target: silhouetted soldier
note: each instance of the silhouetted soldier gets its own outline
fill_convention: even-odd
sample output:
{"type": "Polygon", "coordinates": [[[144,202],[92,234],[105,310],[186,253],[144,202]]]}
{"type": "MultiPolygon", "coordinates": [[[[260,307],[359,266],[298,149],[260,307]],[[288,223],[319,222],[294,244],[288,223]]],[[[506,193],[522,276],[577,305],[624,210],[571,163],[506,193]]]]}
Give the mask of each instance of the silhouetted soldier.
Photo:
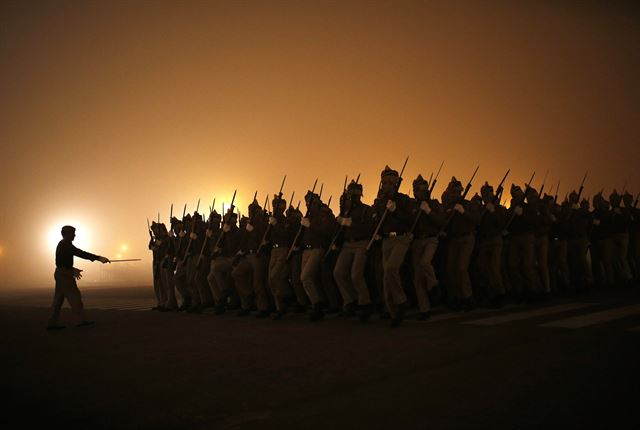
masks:
{"type": "Polygon", "coordinates": [[[414,279],[414,284],[419,310],[418,320],[425,320],[430,318],[431,305],[430,296],[438,281],[432,262],[437,249],[439,240],[438,236],[445,223],[445,216],[443,208],[436,199],[431,199],[429,183],[419,174],[413,182],[413,192],[415,200],[415,205],[412,212],[413,223],[415,224],[411,246],[411,251],[414,279]]]}
{"type": "Polygon", "coordinates": [[[612,214],[609,207],[609,204],[600,193],[593,196],[592,226],[590,239],[591,243],[591,254],[592,270],[595,282],[597,286],[606,288],[614,286],[615,281],[615,275],[613,267],[613,252],[611,236],[612,218],[612,214]]]}
{"type": "MultiPolygon", "coordinates": [[[[205,233],[207,240],[205,247],[206,260],[201,263],[207,268],[207,277],[206,277],[210,292],[213,298],[216,311],[219,306],[224,306],[223,299],[220,293],[213,269],[215,262],[213,258],[212,258],[216,244],[221,233],[221,226],[222,216],[214,209],[210,214],[210,215],[205,233]]],[[[206,313],[210,313],[208,309],[206,313]]]]}
{"type": "MultiPolygon", "coordinates": [[[[307,309],[310,301],[304,289],[301,278],[302,254],[299,249],[298,245],[292,254],[289,260],[289,277],[290,284],[296,299],[296,304],[295,311],[298,313],[304,313],[307,309]]],[[[300,228],[303,213],[297,208],[290,206],[289,207],[286,212],[286,221],[294,233],[300,228]]]]}
{"type": "Polygon", "coordinates": [[[218,290],[216,300],[216,314],[224,313],[226,309],[228,299],[234,295],[234,288],[232,274],[232,261],[239,248],[239,230],[237,224],[237,215],[231,207],[224,216],[222,228],[223,235],[218,248],[213,250],[213,259],[212,269],[218,290]]]}
{"type": "Polygon", "coordinates": [[[535,209],[534,234],[534,249],[535,265],[538,275],[535,279],[537,297],[546,300],[550,299],[550,283],[549,266],[548,262],[549,258],[549,233],[553,221],[548,210],[546,203],[540,200],[538,192],[530,186],[527,190],[527,203],[535,209]]]}
{"type": "Polygon", "coordinates": [[[371,300],[368,287],[365,278],[365,269],[367,258],[366,248],[373,231],[372,216],[373,212],[370,206],[361,202],[363,187],[353,181],[348,185],[341,202],[341,215],[337,220],[343,231],[344,242],[337,258],[333,273],[342,297],[345,317],[354,315],[356,303],[360,308],[361,312],[360,317],[361,321],[366,322],[371,314],[371,300]]]}
{"type": "Polygon", "coordinates": [[[525,202],[525,194],[519,186],[512,184],[511,191],[512,200],[506,218],[511,221],[507,228],[509,235],[509,248],[508,261],[510,278],[513,286],[516,303],[523,300],[532,299],[534,288],[535,276],[534,265],[535,258],[534,253],[535,248],[534,225],[536,217],[536,211],[535,207],[525,202]]]}
{"type": "Polygon", "coordinates": [[[451,218],[447,231],[447,239],[448,243],[446,259],[446,277],[449,290],[449,297],[454,299],[455,307],[461,306],[466,312],[473,307],[473,295],[469,271],[471,256],[474,248],[476,227],[479,220],[479,207],[462,197],[463,185],[453,176],[442,197],[443,202],[446,212],[451,218]]]}
{"type": "Polygon", "coordinates": [[[590,285],[592,281],[592,277],[590,267],[588,260],[589,232],[591,228],[592,220],[591,214],[588,209],[588,204],[581,204],[578,200],[578,193],[572,191],[569,195],[570,214],[568,219],[569,233],[569,241],[568,245],[569,259],[571,274],[571,283],[574,288],[579,291],[587,289],[590,285]]]}
{"type": "Polygon", "coordinates": [[[97,260],[104,264],[109,262],[109,259],[83,251],[75,247],[72,242],[75,238],[75,228],[71,226],[65,226],[60,230],[63,238],[58,244],[56,250],[56,269],[54,275],[55,283],[56,281],[51,315],[49,319],[47,329],[52,330],[65,328],[57,322],[59,322],[60,311],[65,299],[66,298],[76,318],[78,327],[91,325],[95,322],[87,320],[85,314],[80,292],[75,281],[81,279],[81,271],[73,266],[74,256],[92,261],[97,260]]]}
{"type": "Polygon", "coordinates": [[[325,250],[333,232],[335,220],[328,207],[322,203],[318,194],[308,191],[304,198],[307,206],[307,216],[300,221],[304,228],[301,241],[302,247],[301,273],[300,278],[305,291],[311,302],[313,308],[310,317],[310,321],[316,321],[322,318],[327,304],[321,281],[321,266],[325,250]]]}
{"type": "Polygon", "coordinates": [[[380,228],[379,233],[382,239],[383,296],[388,311],[391,317],[391,327],[396,327],[402,322],[406,308],[407,297],[403,288],[400,273],[401,267],[411,243],[410,229],[412,221],[412,210],[413,204],[411,198],[407,195],[397,191],[401,180],[397,171],[386,166],[381,173],[381,186],[380,193],[373,206],[374,212],[373,222],[378,223],[387,210],[387,216],[380,228]]]}
{"type": "Polygon", "coordinates": [[[549,266],[551,290],[554,294],[565,292],[569,287],[570,281],[569,274],[567,241],[568,237],[568,227],[567,225],[569,210],[568,206],[562,206],[557,204],[552,196],[545,195],[545,199],[552,222],[549,234],[550,247],[549,252],[549,266]]]}
{"type": "Polygon", "coordinates": [[[630,193],[626,192],[623,196],[623,200],[625,207],[630,211],[629,236],[629,257],[635,281],[640,281],[640,210],[636,205],[638,201],[634,202],[633,197],[630,193]]]}
{"type": "Polygon", "coordinates": [[[188,241],[187,233],[185,227],[190,221],[190,215],[186,215],[182,220],[175,220],[173,227],[174,232],[172,254],[172,269],[175,270],[173,278],[176,290],[181,294],[182,301],[177,311],[185,311],[191,307],[192,299],[192,295],[187,284],[186,269],[183,263],[188,241]]]}
{"type": "Polygon", "coordinates": [[[165,295],[163,290],[160,267],[161,263],[160,252],[159,246],[157,240],[159,234],[158,229],[159,224],[153,221],[150,228],[152,235],[148,247],[152,252],[152,266],[154,293],[156,297],[156,306],[152,307],[152,310],[161,310],[165,299],[165,295]]]}
{"type": "Polygon", "coordinates": [[[481,188],[481,197],[484,204],[477,229],[476,236],[478,247],[477,268],[486,287],[488,296],[490,301],[489,308],[502,308],[505,291],[502,280],[502,262],[503,232],[506,220],[506,210],[497,200],[492,187],[486,182],[481,188]]]}
{"type": "Polygon", "coordinates": [[[628,259],[629,227],[631,219],[631,212],[629,207],[622,207],[621,202],[622,198],[615,189],[610,196],[610,200],[612,211],[612,233],[613,259],[617,276],[617,282],[622,285],[628,285],[632,278],[628,259]]]}
{"type": "MultiPolygon", "coordinates": [[[[268,272],[268,281],[269,287],[274,297],[277,314],[277,318],[281,318],[287,311],[287,302],[291,295],[291,288],[288,278],[290,272],[290,268],[287,259],[290,247],[296,233],[295,228],[286,217],[285,212],[287,205],[287,201],[275,195],[272,202],[273,214],[268,218],[271,225],[269,241],[272,248],[270,256],[268,272]]],[[[269,312],[261,312],[256,316],[261,317],[267,317],[269,312]]]]}
{"type": "Polygon", "coordinates": [[[158,247],[159,271],[162,291],[162,296],[163,300],[160,306],[160,311],[173,311],[177,309],[177,303],[175,293],[173,277],[173,272],[170,264],[169,255],[172,244],[165,224],[162,223],[158,225],[158,235],[156,239],[156,244],[158,247]]]}

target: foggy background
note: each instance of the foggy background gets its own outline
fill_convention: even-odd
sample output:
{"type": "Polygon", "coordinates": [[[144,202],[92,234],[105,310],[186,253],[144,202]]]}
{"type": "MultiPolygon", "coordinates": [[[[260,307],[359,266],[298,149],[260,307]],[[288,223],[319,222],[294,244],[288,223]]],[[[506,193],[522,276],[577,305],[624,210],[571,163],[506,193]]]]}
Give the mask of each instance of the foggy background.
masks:
{"type": "Polygon", "coordinates": [[[286,172],[285,198],[295,189],[294,205],[318,177],[335,211],[345,175],[362,174],[365,202],[371,202],[384,164],[400,169],[406,155],[410,157],[401,191],[408,192],[417,173],[427,176],[446,159],[435,193],[438,197],[453,174],[465,184],[477,163],[480,167],[473,191],[487,179],[495,186],[508,167],[512,172],[506,184],[523,183],[536,169],[536,188],[549,168],[546,188],[550,193],[561,180],[559,199],[577,186],[588,167],[585,195],[626,186],[634,194],[640,191],[638,166],[640,41],[639,9],[624,2],[478,1],[458,2],[360,1],[126,2],[76,1],[4,1],[0,6],[0,177],[2,181],[0,211],[0,288],[53,285],[54,251],[62,224],[78,226],[76,246],[112,258],[144,258],[140,263],[105,265],[75,262],[86,271],[81,285],[107,284],[148,285],[152,281],[146,217],[167,221],[172,201],[179,216],[185,202],[190,213],[201,196],[204,210],[216,196],[218,212],[237,187],[237,202],[243,213],[256,190],[261,205],[266,193],[275,193],[286,172]]]}

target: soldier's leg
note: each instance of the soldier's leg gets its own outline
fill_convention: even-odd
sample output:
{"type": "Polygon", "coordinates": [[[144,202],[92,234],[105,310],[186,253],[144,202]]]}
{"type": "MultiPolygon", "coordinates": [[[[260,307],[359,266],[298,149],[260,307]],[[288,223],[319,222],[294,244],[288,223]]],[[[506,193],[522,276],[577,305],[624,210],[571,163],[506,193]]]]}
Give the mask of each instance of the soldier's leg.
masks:
{"type": "Polygon", "coordinates": [[[601,241],[601,256],[602,264],[604,268],[604,278],[606,287],[613,287],[615,283],[615,274],[613,254],[613,244],[611,238],[607,238],[601,241]]]}
{"type": "Polygon", "coordinates": [[[618,280],[623,283],[625,283],[631,280],[631,272],[628,259],[628,250],[629,236],[627,232],[623,233],[614,234],[614,252],[617,269],[618,280]]]}
{"type": "Polygon", "coordinates": [[[227,305],[227,298],[229,297],[232,286],[231,279],[231,258],[219,256],[214,261],[213,269],[214,273],[214,276],[220,292],[220,299],[216,304],[220,310],[227,305]]]}
{"type": "Polygon", "coordinates": [[[302,256],[302,261],[301,280],[304,288],[313,306],[315,306],[322,302],[323,298],[319,288],[318,282],[319,271],[321,266],[321,262],[323,251],[322,249],[304,249],[302,256]]]}
{"type": "Polygon", "coordinates": [[[191,294],[192,300],[192,308],[199,308],[202,304],[202,299],[199,292],[196,281],[196,275],[195,258],[190,257],[185,261],[186,266],[187,284],[189,290],[191,294]]]}
{"type": "Polygon", "coordinates": [[[62,271],[56,270],[55,281],[56,279],[56,292],[54,296],[54,300],[51,319],[50,320],[49,325],[55,325],[59,317],[60,308],[65,298],[68,302],[78,324],[86,320],[83,303],[82,304],[81,294],[71,271],[62,271]],[[62,301],[59,296],[59,295],[62,295],[62,301]]]}
{"type": "Polygon", "coordinates": [[[301,277],[302,254],[298,252],[293,254],[290,260],[290,271],[291,279],[290,283],[293,289],[296,299],[297,304],[302,308],[308,305],[309,300],[302,284],[301,277]]]}
{"type": "Polygon", "coordinates": [[[174,276],[174,280],[175,286],[180,295],[182,299],[180,309],[184,309],[190,307],[192,299],[191,294],[187,286],[186,269],[182,262],[178,262],[176,268],[174,276]]]}
{"type": "Polygon", "coordinates": [[[333,274],[341,295],[343,303],[346,306],[355,302],[357,298],[357,295],[353,287],[351,279],[351,268],[353,263],[354,255],[353,251],[349,245],[345,243],[338,256],[334,269],[333,274]]]}
{"type": "Polygon", "coordinates": [[[201,261],[200,267],[196,268],[196,279],[195,279],[201,299],[203,307],[208,308],[214,306],[214,298],[212,293],[210,287],[208,279],[209,272],[211,265],[209,259],[204,257],[201,261]]]}
{"type": "Polygon", "coordinates": [[[269,279],[269,283],[275,302],[277,311],[281,312],[286,311],[287,287],[288,283],[286,269],[287,269],[286,258],[288,252],[288,248],[284,247],[274,248],[271,253],[268,277],[269,279]]]}
{"type": "Polygon", "coordinates": [[[324,255],[324,250],[319,248],[320,260],[320,268],[319,272],[320,276],[320,292],[324,299],[323,301],[327,304],[330,311],[337,311],[342,304],[341,297],[333,276],[333,270],[334,270],[337,257],[335,253],[331,253],[325,260],[324,255]]]}
{"type": "Polygon", "coordinates": [[[253,254],[248,256],[247,255],[247,260],[251,267],[252,281],[252,288],[256,306],[259,311],[268,311],[270,304],[269,293],[266,288],[265,271],[265,266],[264,257],[253,254]]]}
{"type": "Polygon", "coordinates": [[[234,285],[239,296],[242,310],[247,311],[252,307],[254,291],[253,293],[252,270],[253,272],[252,266],[248,260],[248,256],[239,261],[237,265],[232,270],[232,276],[234,281],[234,285]]]}
{"type": "Polygon", "coordinates": [[[166,292],[166,300],[163,304],[163,307],[170,310],[175,310],[177,307],[177,303],[175,294],[174,283],[174,279],[173,272],[168,268],[162,268],[161,271],[163,287],[166,292]]]}
{"type": "Polygon", "coordinates": [[[533,233],[528,233],[523,235],[521,246],[521,259],[522,257],[521,265],[524,282],[524,289],[528,295],[534,294],[535,286],[535,243],[535,238],[533,233]]]}
{"type": "Polygon", "coordinates": [[[548,259],[549,243],[547,235],[535,238],[535,249],[538,273],[542,288],[544,293],[550,293],[550,285],[549,272],[548,259]]]}
{"type": "Polygon", "coordinates": [[[456,266],[456,260],[458,256],[458,245],[454,238],[448,238],[445,267],[446,277],[447,297],[450,303],[456,304],[462,297],[459,287],[459,280],[457,279],[456,266]]]}
{"type": "Polygon", "coordinates": [[[225,305],[224,299],[225,299],[222,288],[217,282],[215,273],[214,269],[215,265],[215,260],[211,260],[209,272],[207,276],[207,279],[216,307],[221,307],[225,305]]]}
{"type": "Polygon", "coordinates": [[[458,256],[455,269],[457,275],[461,297],[464,300],[470,300],[472,297],[472,291],[469,270],[470,262],[474,247],[475,239],[473,235],[459,237],[458,256]]]}
{"type": "Polygon", "coordinates": [[[513,290],[513,293],[516,297],[516,301],[519,301],[525,293],[525,281],[523,276],[521,267],[522,265],[522,239],[521,235],[512,235],[509,240],[508,257],[509,276],[513,290]]]}
{"type": "Polygon", "coordinates": [[[426,239],[414,239],[411,244],[411,260],[413,271],[413,281],[419,308],[421,312],[427,312],[429,309],[429,301],[428,297],[426,276],[420,264],[420,261],[426,247],[426,239]]]}
{"type": "Polygon", "coordinates": [[[400,273],[401,267],[409,247],[411,239],[407,235],[403,236],[390,238],[383,240],[383,260],[385,296],[390,314],[393,318],[402,317],[399,314],[401,307],[405,305],[407,300],[402,284],[400,273]]]}
{"type": "Polygon", "coordinates": [[[359,305],[364,306],[371,306],[371,298],[365,276],[365,271],[367,260],[367,253],[366,251],[367,241],[362,241],[353,243],[353,261],[351,267],[351,271],[350,275],[351,279],[351,284],[355,290],[359,305]]]}

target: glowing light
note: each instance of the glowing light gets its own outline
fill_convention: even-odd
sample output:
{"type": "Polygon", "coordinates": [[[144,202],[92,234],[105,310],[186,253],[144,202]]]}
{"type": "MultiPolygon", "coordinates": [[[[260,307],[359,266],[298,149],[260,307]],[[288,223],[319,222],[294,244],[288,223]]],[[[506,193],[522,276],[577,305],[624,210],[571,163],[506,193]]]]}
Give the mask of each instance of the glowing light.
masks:
{"type": "Polygon", "coordinates": [[[1,245],[0,247],[0,255],[1,257],[4,253],[4,249],[1,245]]]}
{"type": "Polygon", "coordinates": [[[53,223],[47,230],[45,238],[46,236],[45,248],[46,252],[54,252],[59,242],[62,238],[61,233],[62,226],[69,225],[76,227],[76,237],[73,243],[78,248],[89,251],[88,249],[91,242],[91,229],[85,222],[72,219],[65,219],[53,223]]]}
{"type": "Polygon", "coordinates": [[[117,254],[117,258],[122,258],[122,255],[121,254],[117,254]]]}
{"type": "Polygon", "coordinates": [[[126,251],[128,249],[128,245],[124,244],[121,246],[121,250],[124,251],[126,251]]]}

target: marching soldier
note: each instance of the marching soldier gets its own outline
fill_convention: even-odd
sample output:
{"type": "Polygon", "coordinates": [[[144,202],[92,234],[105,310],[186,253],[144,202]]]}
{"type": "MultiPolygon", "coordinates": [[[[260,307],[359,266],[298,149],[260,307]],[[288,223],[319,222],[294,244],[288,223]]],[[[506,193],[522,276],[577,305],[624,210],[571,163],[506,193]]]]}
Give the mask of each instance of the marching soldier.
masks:
{"type": "Polygon", "coordinates": [[[191,224],[191,218],[189,214],[187,214],[182,221],[176,222],[173,227],[175,235],[173,263],[173,268],[175,268],[174,277],[174,281],[176,288],[182,297],[182,302],[177,311],[185,311],[192,306],[193,296],[191,291],[187,283],[187,278],[186,267],[184,263],[188,240],[187,233],[185,226],[191,224]]]}
{"type": "Polygon", "coordinates": [[[439,283],[432,262],[438,246],[438,236],[445,223],[445,216],[443,208],[436,199],[431,199],[429,183],[419,174],[413,182],[413,192],[415,200],[415,205],[412,214],[414,229],[412,233],[411,251],[414,276],[414,286],[418,302],[419,311],[418,320],[425,320],[430,318],[431,307],[430,296],[433,288],[439,283]]]}
{"type": "Polygon", "coordinates": [[[321,288],[321,266],[325,250],[331,237],[335,220],[330,210],[320,199],[319,195],[309,191],[305,196],[305,202],[307,206],[307,216],[301,219],[301,224],[303,228],[302,245],[301,273],[300,278],[305,291],[312,304],[312,311],[310,315],[310,321],[320,320],[324,315],[324,309],[327,303],[326,296],[321,288]]]}
{"type": "Polygon", "coordinates": [[[629,233],[629,255],[634,277],[636,282],[640,281],[640,209],[637,207],[638,199],[634,202],[633,197],[630,193],[626,192],[623,196],[623,201],[626,209],[628,209],[630,214],[629,233]]]}
{"type": "Polygon", "coordinates": [[[609,204],[604,198],[601,192],[593,196],[592,226],[590,239],[591,243],[591,253],[592,269],[596,285],[602,288],[608,288],[613,286],[615,282],[615,274],[613,266],[613,252],[611,236],[612,212],[610,211],[609,204]]]}
{"type": "Polygon", "coordinates": [[[396,327],[403,321],[407,298],[402,285],[400,271],[411,242],[411,237],[409,230],[411,225],[413,204],[409,196],[398,191],[401,182],[401,178],[397,171],[386,166],[381,173],[381,187],[380,192],[373,205],[374,212],[372,221],[379,223],[386,212],[386,217],[380,226],[379,235],[382,239],[383,296],[386,306],[391,318],[391,327],[396,327]]]}
{"type": "Polygon", "coordinates": [[[591,228],[591,215],[588,209],[588,204],[580,203],[578,193],[572,191],[569,195],[569,199],[570,211],[568,220],[569,230],[569,236],[568,249],[571,274],[571,282],[577,291],[584,291],[590,286],[592,277],[588,260],[589,232],[591,228]]]}
{"type": "Polygon", "coordinates": [[[481,211],[479,223],[477,229],[478,250],[477,265],[481,277],[486,286],[488,295],[490,301],[489,308],[499,308],[503,306],[503,302],[505,291],[502,279],[502,262],[503,232],[506,220],[506,209],[500,203],[498,199],[494,194],[493,187],[486,182],[481,188],[481,196],[484,206],[481,211]]]}
{"type": "Polygon", "coordinates": [[[552,220],[546,203],[540,200],[537,190],[528,187],[527,198],[527,202],[535,209],[534,240],[534,246],[535,266],[537,270],[536,285],[537,295],[540,299],[547,300],[550,298],[550,283],[549,266],[548,262],[549,258],[549,234],[552,224],[552,220]]]}
{"type": "MultiPolygon", "coordinates": [[[[290,219],[284,214],[287,207],[287,201],[275,194],[272,203],[273,212],[269,219],[269,223],[271,226],[269,239],[272,248],[270,255],[268,271],[268,283],[276,305],[276,318],[279,319],[283,317],[288,310],[288,301],[291,295],[291,288],[288,278],[291,269],[287,261],[287,256],[295,235],[295,231],[290,219]]],[[[257,316],[263,318],[269,316],[269,311],[259,312],[257,316]]]]}
{"type": "Polygon", "coordinates": [[[446,259],[446,277],[449,289],[449,295],[454,301],[454,306],[461,306],[466,312],[473,308],[473,295],[469,271],[470,262],[475,242],[475,231],[480,215],[478,205],[467,200],[462,197],[463,188],[461,183],[453,176],[442,197],[444,207],[450,218],[447,234],[448,245],[446,259]]]}
{"type": "Polygon", "coordinates": [[[622,198],[615,189],[610,196],[610,200],[612,211],[612,239],[613,259],[616,270],[618,283],[622,285],[628,285],[632,278],[628,258],[629,228],[631,217],[631,211],[629,207],[622,207],[621,202],[622,198]]]}
{"type": "Polygon", "coordinates": [[[222,238],[217,240],[217,248],[214,246],[212,257],[213,261],[211,267],[216,282],[215,284],[217,288],[216,295],[216,314],[221,314],[225,312],[228,300],[233,294],[232,261],[238,250],[239,246],[239,230],[237,224],[237,215],[233,210],[233,206],[231,206],[223,218],[223,224],[221,234],[222,238]]]}
{"type": "Polygon", "coordinates": [[[156,240],[156,244],[158,247],[158,257],[160,261],[160,265],[159,269],[160,275],[161,285],[163,293],[162,295],[164,299],[160,307],[159,311],[172,311],[177,310],[177,303],[175,295],[175,291],[173,277],[173,272],[170,263],[169,257],[171,245],[171,241],[165,224],[161,223],[158,229],[158,236],[156,240]]]}
{"type": "Polygon", "coordinates": [[[363,189],[361,184],[352,181],[348,186],[341,201],[341,215],[337,220],[340,226],[340,231],[344,231],[344,242],[337,258],[333,274],[340,291],[343,301],[344,313],[347,317],[355,314],[356,303],[361,310],[360,317],[362,322],[366,322],[372,313],[369,289],[365,280],[365,269],[367,258],[366,247],[373,231],[372,218],[373,213],[371,207],[361,201],[363,189]]]}

